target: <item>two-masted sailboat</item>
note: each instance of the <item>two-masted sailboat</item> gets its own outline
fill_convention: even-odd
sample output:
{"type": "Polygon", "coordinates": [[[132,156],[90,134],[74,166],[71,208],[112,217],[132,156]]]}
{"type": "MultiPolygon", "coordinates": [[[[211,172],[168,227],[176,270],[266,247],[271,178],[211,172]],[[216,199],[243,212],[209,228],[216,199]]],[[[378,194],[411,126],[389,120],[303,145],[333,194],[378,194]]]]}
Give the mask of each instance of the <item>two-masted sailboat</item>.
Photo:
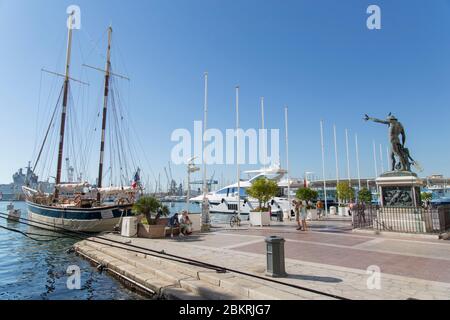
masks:
{"type": "Polygon", "coordinates": [[[131,215],[131,208],[140,192],[139,179],[139,168],[135,175],[133,183],[129,186],[109,187],[103,189],[104,162],[106,131],[107,127],[108,97],[110,90],[111,79],[114,75],[111,71],[111,44],[112,28],[108,28],[108,40],[106,70],[97,69],[105,73],[100,150],[100,157],[97,182],[94,186],[88,183],[62,183],[62,171],[67,113],[69,96],[70,69],[72,42],[73,18],[70,14],[68,26],[67,53],[66,57],[65,74],[59,76],[64,76],[64,82],[62,94],[62,111],[58,139],[59,139],[54,193],[44,193],[38,190],[23,186],[28,208],[28,217],[36,226],[51,229],[63,228],[72,231],[97,232],[113,230],[120,222],[121,218],[131,215]]]}

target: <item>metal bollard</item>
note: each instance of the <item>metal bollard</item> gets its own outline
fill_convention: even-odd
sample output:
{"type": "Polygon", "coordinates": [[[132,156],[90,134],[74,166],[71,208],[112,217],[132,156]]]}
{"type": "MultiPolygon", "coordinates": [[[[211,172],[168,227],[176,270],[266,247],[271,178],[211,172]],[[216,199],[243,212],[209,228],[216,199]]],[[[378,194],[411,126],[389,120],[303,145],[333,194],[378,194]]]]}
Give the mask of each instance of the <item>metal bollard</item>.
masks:
{"type": "Polygon", "coordinates": [[[280,209],[280,211],[278,211],[277,216],[277,221],[279,222],[283,222],[283,213],[280,209]]]}
{"type": "Polygon", "coordinates": [[[278,278],[287,276],[285,269],[285,264],[284,245],[285,241],[283,238],[276,236],[270,236],[265,239],[267,246],[267,266],[266,275],[272,277],[278,278]]]}

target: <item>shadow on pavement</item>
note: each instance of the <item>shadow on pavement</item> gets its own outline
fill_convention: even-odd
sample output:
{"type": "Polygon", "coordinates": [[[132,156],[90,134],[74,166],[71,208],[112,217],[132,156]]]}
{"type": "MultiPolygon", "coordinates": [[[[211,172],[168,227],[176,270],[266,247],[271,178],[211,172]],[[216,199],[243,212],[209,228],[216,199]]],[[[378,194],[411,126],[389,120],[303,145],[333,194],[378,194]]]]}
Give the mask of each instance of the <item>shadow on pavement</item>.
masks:
{"type": "Polygon", "coordinates": [[[204,240],[202,236],[198,235],[180,236],[177,235],[172,238],[170,237],[165,238],[174,242],[195,242],[202,241],[204,240]]]}
{"type": "Polygon", "coordinates": [[[288,277],[289,278],[307,281],[321,282],[330,283],[339,283],[343,282],[342,279],[330,277],[311,276],[303,275],[297,275],[289,274],[288,277]]]}

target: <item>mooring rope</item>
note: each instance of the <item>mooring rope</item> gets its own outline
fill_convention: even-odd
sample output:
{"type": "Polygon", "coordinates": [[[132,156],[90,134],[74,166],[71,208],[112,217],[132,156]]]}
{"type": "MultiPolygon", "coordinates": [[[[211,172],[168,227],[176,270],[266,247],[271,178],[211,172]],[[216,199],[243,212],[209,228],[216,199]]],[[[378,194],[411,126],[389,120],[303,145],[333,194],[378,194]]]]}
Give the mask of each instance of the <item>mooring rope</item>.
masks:
{"type": "MultiPolygon", "coordinates": [[[[45,228],[36,226],[35,224],[49,227],[54,232],[60,233],[78,240],[82,240],[100,244],[105,244],[111,247],[130,251],[130,252],[143,254],[172,261],[181,263],[213,270],[220,273],[230,272],[241,275],[270,282],[308,292],[328,297],[339,300],[350,300],[350,299],[318,290],[296,285],[291,283],[287,283],[277,280],[225,267],[215,265],[192,259],[167,253],[164,250],[160,251],[129,244],[99,236],[93,236],[84,232],[68,230],[63,228],[48,224],[31,220],[24,218],[20,218],[21,221],[16,221],[22,224],[43,229],[45,228]],[[94,240],[97,239],[109,242],[107,243],[94,240]],[[119,244],[122,246],[112,245],[111,242],[114,243],[119,244]],[[54,231],[54,229],[58,229],[58,231],[54,231]],[[31,224],[27,222],[33,222],[31,224]],[[129,247],[129,249],[123,247],[129,247]]],[[[0,212],[0,218],[8,220],[7,214],[0,212]]]]}

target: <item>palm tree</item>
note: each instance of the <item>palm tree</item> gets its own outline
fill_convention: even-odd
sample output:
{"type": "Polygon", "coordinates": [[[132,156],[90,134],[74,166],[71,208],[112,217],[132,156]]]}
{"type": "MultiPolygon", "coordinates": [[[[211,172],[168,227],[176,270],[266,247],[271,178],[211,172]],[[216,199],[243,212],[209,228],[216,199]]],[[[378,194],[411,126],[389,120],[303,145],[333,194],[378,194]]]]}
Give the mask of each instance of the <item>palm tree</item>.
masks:
{"type": "Polygon", "coordinates": [[[149,225],[153,225],[156,224],[158,219],[162,216],[166,216],[169,214],[169,210],[167,206],[163,205],[160,201],[153,197],[146,196],[141,198],[135,203],[133,207],[133,211],[137,214],[141,214],[145,216],[149,225]]]}

